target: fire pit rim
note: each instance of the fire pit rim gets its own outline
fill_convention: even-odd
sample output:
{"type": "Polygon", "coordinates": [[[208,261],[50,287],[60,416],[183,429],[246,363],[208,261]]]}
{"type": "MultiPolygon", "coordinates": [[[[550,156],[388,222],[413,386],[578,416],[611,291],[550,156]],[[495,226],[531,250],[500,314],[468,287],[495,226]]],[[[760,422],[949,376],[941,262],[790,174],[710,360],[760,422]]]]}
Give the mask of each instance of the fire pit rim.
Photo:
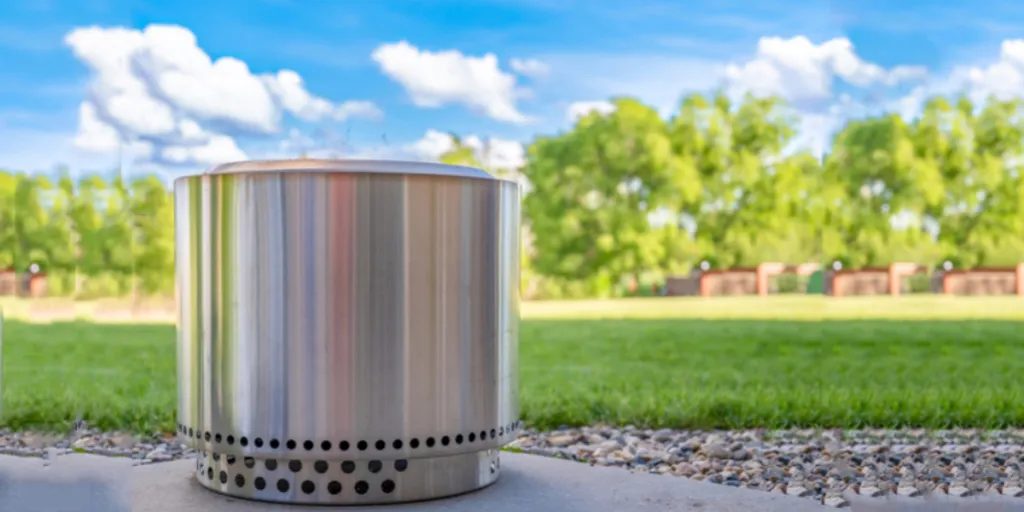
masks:
{"type": "Polygon", "coordinates": [[[467,179],[475,179],[518,184],[515,180],[499,178],[481,169],[468,166],[416,161],[360,159],[301,159],[253,160],[225,163],[211,167],[201,172],[186,174],[176,178],[175,182],[203,176],[242,174],[294,174],[298,173],[317,174],[373,174],[413,175],[467,179]]]}

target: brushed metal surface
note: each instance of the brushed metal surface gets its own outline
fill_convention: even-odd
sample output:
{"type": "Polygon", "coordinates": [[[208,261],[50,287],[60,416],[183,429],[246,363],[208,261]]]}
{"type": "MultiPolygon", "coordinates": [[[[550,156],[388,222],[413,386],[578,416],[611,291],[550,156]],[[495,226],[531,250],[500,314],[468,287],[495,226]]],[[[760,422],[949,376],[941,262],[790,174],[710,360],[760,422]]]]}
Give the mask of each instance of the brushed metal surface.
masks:
{"type": "MultiPolygon", "coordinates": [[[[176,266],[179,303],[178,348],[178,435],[210,457],[252,458],[255,464],[296,461],[306,468],[322,460],[332,467],[347,461],[361,468],[376,460],[387,466],[404,460],[408,469],[395,477],[396,490],[389,493],[302,493],[300,478],[290,471],[289,491],[272,495],[199,477],[205,486],[242,497],[311,503],[357,503],[405,501],[434,498],[483,487],[498,477],[480,458],[513,439],[519,426],[517,384],[520,201],[518,183],[445,172],[446,166],[406,164],[410,172],[371,172],[364,161],[360,166],[323,165],[315,171],[211,172],[175,180],[176,266]]],[[[329,481],[312,483],[324,490],[329,481]]]]}
{"type": "Polygon", "coordinates": [[[204,486],[218,493],[262,501],[305,504],[348,504],[353,505],[399,503],[461,494],[482,488],[496,481],[500,472],[499,450],[492,449],[449,456],[391,460],[335,461],[324,460],[264,459],[235,457],[217,453],[201,453],[196,462],[196,479],[204,486]]]}

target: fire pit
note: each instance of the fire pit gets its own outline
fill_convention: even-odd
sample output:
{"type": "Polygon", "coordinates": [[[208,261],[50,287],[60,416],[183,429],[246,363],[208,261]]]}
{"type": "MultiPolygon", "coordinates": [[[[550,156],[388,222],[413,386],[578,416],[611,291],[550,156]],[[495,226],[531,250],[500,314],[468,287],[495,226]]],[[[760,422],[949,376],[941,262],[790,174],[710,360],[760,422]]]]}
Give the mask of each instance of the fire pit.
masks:
{"type": "Polygon", "coordinates": [[[415,501],[465,493],[494,483],[500,472],[499,448],[516,437],[518,428],[517,370],[520,206],[518,185],[472,168],[423,163],[302,159],[228,164],[175,181],[176,270],[180,309],[178,331],[178,435],[199,452],[195,476],[204,487],[231,496],[267,501],[312,504],[370,504],[415,501]]]}

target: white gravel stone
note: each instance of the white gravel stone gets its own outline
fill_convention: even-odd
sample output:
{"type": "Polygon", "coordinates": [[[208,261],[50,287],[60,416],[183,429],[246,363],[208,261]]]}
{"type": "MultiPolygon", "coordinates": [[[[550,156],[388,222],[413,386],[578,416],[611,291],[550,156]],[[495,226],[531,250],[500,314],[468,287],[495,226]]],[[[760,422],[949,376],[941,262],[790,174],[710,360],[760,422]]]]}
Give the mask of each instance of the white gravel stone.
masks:
{"type": "Polygon", "coordinates": [[[630,427],[595,426],[576,429],[563,428],[551,433],[526,431],[508,447],[512,450],[551,456],[551,449],[560,449],[563,457],[595,465],[620,467],[627,470],[651,472],[776,493],[806,497],[832,507],[850,507],[851,497],[881,499],[894,495],[924,499],[930,496],[970,497],[984,494],[1024,498],[1024,479],[1021,472],[1023,431],[1019,430],[988,431],[972,429],[929,431],[920,429],[906,430],[799,430],[767,431],[760,429],[737,431],[647,430],[630,427]]]}

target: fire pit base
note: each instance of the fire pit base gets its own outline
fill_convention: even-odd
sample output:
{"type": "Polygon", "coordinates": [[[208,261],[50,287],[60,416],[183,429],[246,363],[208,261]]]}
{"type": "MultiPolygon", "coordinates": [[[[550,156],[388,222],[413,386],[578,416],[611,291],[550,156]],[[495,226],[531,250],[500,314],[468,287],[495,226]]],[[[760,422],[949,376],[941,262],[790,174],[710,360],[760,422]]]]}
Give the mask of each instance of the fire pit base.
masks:
{"type": "Polygon", "coordinates": [[[359,505],[403,503],[453,496],[480,489],[496,481],[500,473],[499,449],[491,449],[478,452],[440,457],[400,459],[277,459],[245,457],[214,452],[200,452],[196,462],[196,477],[201,485],[216,492],[238,498],[283,503],[321,505],[359,505]]]}

